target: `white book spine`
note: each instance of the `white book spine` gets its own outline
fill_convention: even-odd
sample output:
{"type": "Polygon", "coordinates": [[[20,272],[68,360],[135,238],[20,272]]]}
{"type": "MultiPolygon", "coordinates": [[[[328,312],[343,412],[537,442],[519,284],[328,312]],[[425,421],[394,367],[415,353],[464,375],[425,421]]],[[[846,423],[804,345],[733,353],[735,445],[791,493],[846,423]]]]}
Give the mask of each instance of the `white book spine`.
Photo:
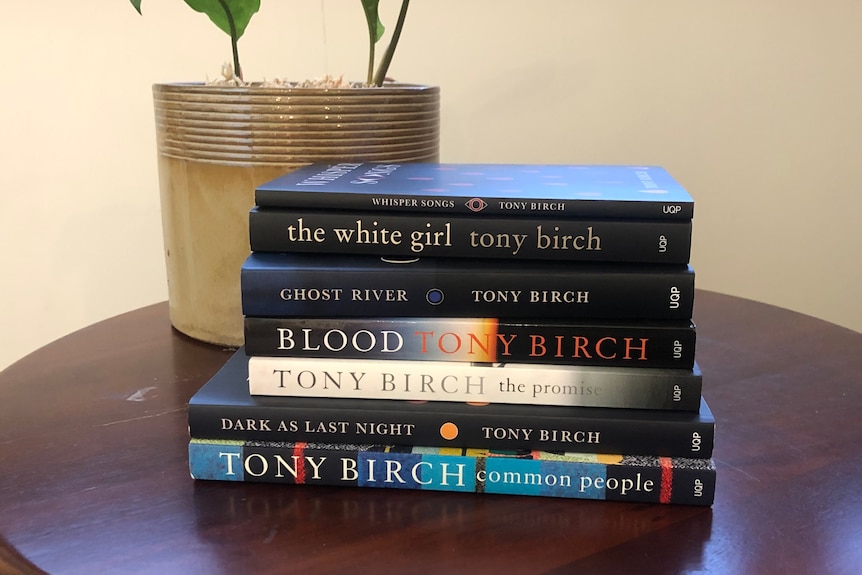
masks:
{"type": "Polygon", "coordinates": [[[699,368],[692,370],[507,364],[497,365],[426,361],[326,359],[252,356],[249,360],[249,390],[252,395],[406,400],[609,407],[652,409],[696,410],[699,406],[702,383],[699,368]]]}

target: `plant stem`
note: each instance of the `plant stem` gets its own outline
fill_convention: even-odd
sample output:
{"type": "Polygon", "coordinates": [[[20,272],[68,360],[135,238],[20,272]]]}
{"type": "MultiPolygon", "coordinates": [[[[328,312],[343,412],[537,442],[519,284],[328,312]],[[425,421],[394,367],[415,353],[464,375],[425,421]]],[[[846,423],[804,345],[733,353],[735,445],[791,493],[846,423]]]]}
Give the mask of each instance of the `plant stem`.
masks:
{"type": "Polygon", "coordinates": [[[409,0],[402,0],[402,4],[400,10],[397,22],[395,27],[389,44],[382,57],[380,65],[374,78],[373,84],[377,86],[382,86],[399,40],[409,5],[409,0]]]}
{"type": "Polygon", "coordinates": [[[369,31],[369,56],[367,74],[367,78],[366,83],[371,85],[373,81],[374,66],[375,52],[375,39],[373,34],[369,31]]]}
{"type": "Polygon", "coordinates": [[[234,74],[242,81],[243,77],[239,61],[237,39],[238,41],[235,23],[231,12],[225,1],[226,0],[218,0],[219,4],[225,12],[228,22],[230,30],[231,44],[233,59],[234,74]]]}

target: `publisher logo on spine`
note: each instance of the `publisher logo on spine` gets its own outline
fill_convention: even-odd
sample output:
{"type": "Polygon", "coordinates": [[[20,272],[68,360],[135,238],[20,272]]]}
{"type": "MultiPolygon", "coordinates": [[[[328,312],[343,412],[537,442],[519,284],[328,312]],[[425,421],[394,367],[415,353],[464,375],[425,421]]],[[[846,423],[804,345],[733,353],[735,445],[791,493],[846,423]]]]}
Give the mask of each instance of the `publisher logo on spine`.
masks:
{"type": "Polygon", "coordinates": [[[465,203],[465,206],[471,211],[475,213],[481,212],[483,210],[488,206],[487,202],[480,198],[472,198],[465,203]]]}

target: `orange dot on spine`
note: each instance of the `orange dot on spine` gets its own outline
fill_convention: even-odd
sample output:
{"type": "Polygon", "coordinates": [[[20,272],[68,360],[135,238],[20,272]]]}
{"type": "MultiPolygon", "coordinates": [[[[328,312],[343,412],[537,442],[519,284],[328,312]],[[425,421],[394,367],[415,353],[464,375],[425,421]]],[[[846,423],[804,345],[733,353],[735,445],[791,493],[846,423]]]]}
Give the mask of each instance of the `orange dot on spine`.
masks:
{"type": "Polygon", "coordinates": [[[445,422],[440,428],[440,434],[443,439],[450,440],[455,439],[458,435],[459,431],[457,425],[451,422],[445,422]]]}

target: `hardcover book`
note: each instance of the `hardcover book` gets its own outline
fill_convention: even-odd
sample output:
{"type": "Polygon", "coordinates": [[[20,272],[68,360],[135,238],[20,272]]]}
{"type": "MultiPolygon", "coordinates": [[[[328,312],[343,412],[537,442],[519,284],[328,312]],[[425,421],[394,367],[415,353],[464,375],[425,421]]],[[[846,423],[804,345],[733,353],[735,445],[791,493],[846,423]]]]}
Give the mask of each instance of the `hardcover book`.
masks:
{"type": "Polygon", "coordinates": [[[710,459],[676,459],[643,455],[637,456],[529,451],[506,451],[409,446],[359,445],[211,440],[193,437],[189,443],[190,472],[194,479],[315,485],[445,491],[671,504],[711,505],[714,499],[716,468],[710,459]]]}
{"type": "Polygon", "coordinates": [[[189,401],[188,412],[189,429],[192,436],[220,439],[339,443],[389,443],[454,447],[485,446],[489,448],[618,453],[646,453],[677,457],[707,458],[711,456],[714,442],[715,419],[702,397],[699,412],[497,404],[482,405],[459,402],[432,402],[361,399],[252,396],[248,386],[248,357],[241,347],[226,363],[189,401]]]}
{"type": "Polygon", "coordinates": [[[298,210],[256,207],[251,210],[249,216],[250,249],[257,252],[340,253],[398,257],[447,257],[518,260],[544,260],[676,264],[689,263],[692,225],[690,221],[571,219],[473,216],[369,213],[329,210],[298,210]]]}
{"type": "Polygon", "coordinates": [[[251,253],[240,270],[243,315],[259,317],[485,317],[538,319],[543,318],[653,320],[691,320],[694,295],[694,270],[689,266],[586,264],[555,262],[512,261],[500,266],[491,261],[448,258],[422,258],[406,261],[392,261],[370,256],[319,254],[251,253]]]}
{"type": "Polygon", "coordinates": [[[693,218],[693,199],[663,168],[654,166],[588,165],[433,164],[427,163],[391,164],[357,163],[335,164],[316,164],[296,170],[258,187],[254,194],[257,205],[275,207],[361,210],[379,212],[408,212],[522,216],[593,217],[620,219],[666,219],[687,220],[693,218]]]}
{"type": "Polygon", "coordinates": [[[384,359],[467,362],[505,362],[567,365],[626,366],[690,369],[694,366],[696,334],[692,321],[659,322],[629,321],[571,322],[552,320],[541,322],[492,318],[280,318],[245,317],[244,322],[244,338],[247,355],[254,356],[338,358],[345,359],[384,359]]]}
{"type": "Polygon", "coordinates": [[[563,366],[517,364],[478,364],[437,361],[295,358],[280,358],[253,356],[248,360],[250,394],[272,396],[473,402],[645,409],[684,410],[695,411],[699,408],[702,388],[702,376],[698,366],[688,370],[626,367],[563,366]]]}

